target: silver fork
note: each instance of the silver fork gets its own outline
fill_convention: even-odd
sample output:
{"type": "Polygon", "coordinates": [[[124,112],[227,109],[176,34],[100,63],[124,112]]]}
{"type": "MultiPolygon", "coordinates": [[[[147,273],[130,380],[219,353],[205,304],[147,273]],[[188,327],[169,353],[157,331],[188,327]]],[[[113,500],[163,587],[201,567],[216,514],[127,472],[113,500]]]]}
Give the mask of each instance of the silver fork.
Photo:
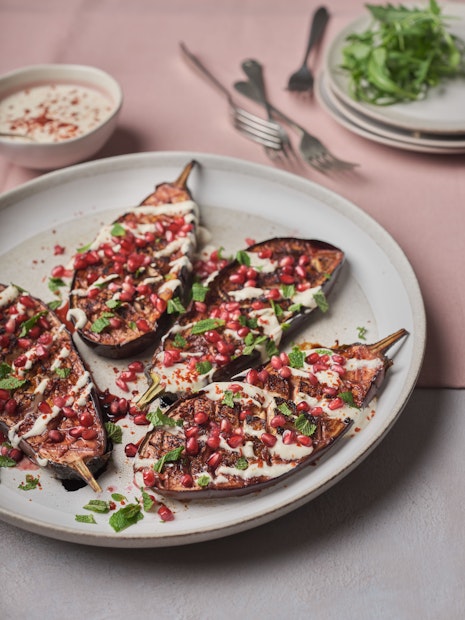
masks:
{"type": "Polygon", "coordinates": [[[329,13],[325,7],[320,7],[315,12],[312,19],[309,38],[302,66],[289,77],[287,89],[290,91],[299,92],[311,92],[313,89],[314,77],[307,64],[307,61],[311,50],[318,42],[321,38],[323,34],[329,19],[329,13]]]}
{"type": "MultiPolygon", "coordinates": [[[[299,149],[303,159],[314,168],[323,173],[335,170],[351,170],[359,165],[342,160],[334,156],[321,141],[270,103],[267,102],[273,114],[277,115],[287,124],[300,134],[300,140],[299,149]]],[[[255,89],[251,83],[247,81],[239,81],[234,84],[235,89],[243,95],[261,104],[261,102],[257,97],[255,89]]]]}
{"type": "Polygon", "coordinates": [[[284,146],[282,138],[276,127],[275,123],[261,118],[236,105],[229,91],[219,81],[201,62],[193,53],[189,51],[185,44],[181,42],[180,47],[184,56],[188,60],[226,97],[231,115],[233,126],[246,137],[255,142],[260,144],[266,148],[268,153],[278,154],[284,150],[284,146]]]}
{"type": "MultiPolygon", "coordinates": [[[[281,137],[283,148],[281,153],[288,159],[295,156],[289,136],[282,125],[277,122],[273,117],[273,113],[267,98],[265,88],[262,65],[257,61],[253,59],[249,59],[244,61],[241,65],[244,72],[249,79],[250,84],[254,85],[257,99],[265,108],[269,122],[275,126],[277,134],[281,137]]],[[[272,152],[269,148],[265,147],[265,149],[270,158],[278,158],[281,156],[276,151],[272,152]]]]}

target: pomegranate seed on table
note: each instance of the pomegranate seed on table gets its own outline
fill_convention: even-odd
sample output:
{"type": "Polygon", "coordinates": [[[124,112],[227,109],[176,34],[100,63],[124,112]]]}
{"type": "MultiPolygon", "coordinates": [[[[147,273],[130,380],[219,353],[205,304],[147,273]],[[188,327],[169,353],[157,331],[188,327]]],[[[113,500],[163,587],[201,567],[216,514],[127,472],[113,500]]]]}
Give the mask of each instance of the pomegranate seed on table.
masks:
{"type": "Polygon", "coordinates": [[[174,515],[172,511],[166,506],[162,504],[158,510],[157,512],[162,520],[162,521],[166,522],[174,520],[174,515]]]}

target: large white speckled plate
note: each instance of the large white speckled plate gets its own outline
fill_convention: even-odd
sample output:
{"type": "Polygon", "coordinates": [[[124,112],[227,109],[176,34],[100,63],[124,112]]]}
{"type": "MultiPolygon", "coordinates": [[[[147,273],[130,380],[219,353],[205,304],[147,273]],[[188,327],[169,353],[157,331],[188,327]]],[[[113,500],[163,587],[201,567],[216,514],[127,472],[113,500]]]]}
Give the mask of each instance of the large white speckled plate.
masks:
{"type": "MultiPolygon", "coordinates": [[[[345,437],[323,460],[267,490],[236,498],[206,501],[166,502],[175,512],[176,520],[163,524],[155,513],[146,513],[140,522],[117,534],[108,524],[108,515],[96,515],[96,524],[79,523],[74,518],[93,495],[89,487],[70,492],[43,470],[32,472],[40,478],[40,488],[28,492],[17,488],[28,472],[18,468],[0,469],[0,518],[14,525],[49,537],[86,544],[113,547],[153,547],[185,544],[221,537],[260,525],[301,506],[337,482],[366,457],[388,431],[405,406],[418,377],[425,346],[425,319],[422,299],[417,280],[403,252],[385,230],[353,204],[314,183],[282,171],[229,158],[195,153],[142,153],[86,163],[46,175],[0,197],[0,282],[13,281],[48,302],[52,297],[46,285],[52,266],[67,260],[77,248],[91,240],[100,227],[130,206],[138,204],[160,181],[173,180],[192,157],[201,164],[193,170],[189,184],[216,246],[224,246],[228,254],[244,247],[246,237],[259,241],[273,236],[288,235],[325,240],[345,250],[347,263],[329,300],[331,308],[327,314],[316,313],[300,337],[327,345],[357,341],[360,326],[365,328],[367,341],[372,342],[404,327],[410,336],[389,352],[395,360],[371,420],[356,423],[364,429],[345,437]],[[58,243],[66,248],[66,256],[53,256],[53,246],[58,243]]],[[[99,479],[103,491],[100,498],[108,500],[114,491],[125,495],[130,503],[141,495],[132,482],[132,461],[124,456],[124,444],[139,439],[148,428],[132,426],[128,420],[122,421],[124,443],[115,447],[112,463],[99,479]]],[[[100,387],[115,392],[115,376],[128,363],[97,359],[85,346],[79,345],[100,387]]],[[[146,383],[130,386],[142,393],[146,383]]],[[[150,358],[150,350],[141,359],[150,358]]]]}

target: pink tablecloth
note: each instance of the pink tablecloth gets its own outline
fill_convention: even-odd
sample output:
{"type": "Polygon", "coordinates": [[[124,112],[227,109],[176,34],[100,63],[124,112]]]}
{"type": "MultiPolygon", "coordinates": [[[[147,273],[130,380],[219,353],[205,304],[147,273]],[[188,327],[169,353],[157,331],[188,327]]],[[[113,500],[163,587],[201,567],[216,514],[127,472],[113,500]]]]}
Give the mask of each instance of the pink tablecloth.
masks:
{"type": "MultiPolygon", "coordinates": [[[[424,297],[429,328],[426,358],[419,385],[438,387],[465,387],[465,336],[464,321],[465,291],[462,266],[465,261],[464,237],[465,219],[465,156],[417,154],[372,143],[343,129],[314,101],[309,102],[288,93],[284,88],[289,72],[298,66],[303,54],[311,13],[318,5],[304,0],[194,0],[94,0],[90,3],[83,0],[0,0],[0,73],[30,64],[56,62],[95,65],[113,74],[124,88],[125,100],[118,132],[98,156],[102,157],[140,151],[198,151],[231,156],[269,165],[269,161],[261,150],[235,133],[228,120],[226,105],[222,98],[187,67],[179,56],[178,43],[183,41],[209,64],[210,68],[228,85],[241,77],[239,62],[248,57],[255,57],[264,64],[270,98],[291,116],[313,131],[340,156],[361,163],[360,173],[353,177],[328,177],[308,169],[306,176],[349,199],[376,219],[401,245],[417,274],[424,297]]],[[[361,0],[332,0],[328,4],[332,16],[323,44],[324,49],[341,28],[365,11],[361,0]]],[[[11,189],[40,173],[17,168],[0,158],[0,191],[11,189]]]]}

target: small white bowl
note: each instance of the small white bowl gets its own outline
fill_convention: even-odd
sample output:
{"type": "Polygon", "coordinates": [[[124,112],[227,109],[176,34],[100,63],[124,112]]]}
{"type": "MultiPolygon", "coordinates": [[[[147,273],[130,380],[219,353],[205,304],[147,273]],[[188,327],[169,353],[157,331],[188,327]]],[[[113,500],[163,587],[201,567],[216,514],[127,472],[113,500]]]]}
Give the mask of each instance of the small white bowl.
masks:
{"type": "MultiPolygon", "coordinates": [[[[18,137],[0,136],[0,153],[14,163],[21,166],[34,169],[47,170],[64,167],[90,158],[106,143],[114,131],[123,100],[122,90],[116,80],[100,69],[82,65],[49,64],[29,66],[0,76],[0,104],[5,98],[35,86],[68,85],[79,87],[86,87],[105,96],[111,107],[105,111],[105,118],[79,136],[47,142],[18,137]]],[[[20,122],[14,132],[25,131],[20,122]]],[[[9,128],[2,127],[0,131],[9,131],[9,128]]]]}

